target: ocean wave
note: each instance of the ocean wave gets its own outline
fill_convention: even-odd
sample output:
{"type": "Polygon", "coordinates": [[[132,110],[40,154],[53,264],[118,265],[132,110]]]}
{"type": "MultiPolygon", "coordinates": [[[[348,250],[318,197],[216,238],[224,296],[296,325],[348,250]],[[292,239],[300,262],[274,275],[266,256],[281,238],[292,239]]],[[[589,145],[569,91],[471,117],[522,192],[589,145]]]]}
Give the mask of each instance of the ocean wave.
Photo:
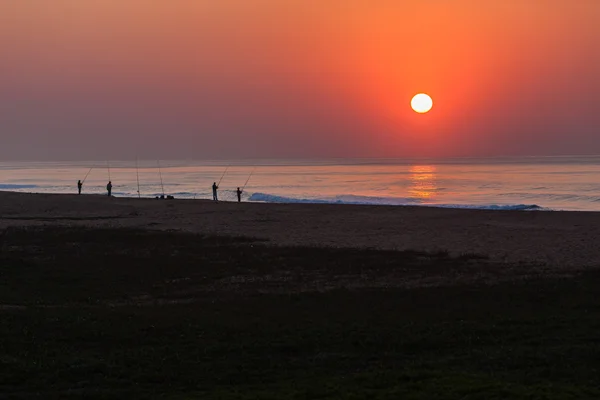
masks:
{"type": "Polygon", "coordinates": [[[500,205],[496,204],[478,205],[472,205],[450,204],[442,204],[438,205],[430,205],[434,207],[449,208],[473,209],[488,210],[510,210],[525,211],[544,210],[548,210],[545,208],[534,204],[530,205],[526,204],[518,204],[500,205]]]}
{"type": "Polygon", "coordinates": [[[39,185],[29,184],[0,184],[0,190],[4,190],[23,189],[28,189],[37,188],[38,186],[39,185]]]}
{"type": "Polygon", "coordinates": [[[392,205],[398,205],[419,204],[421,200],[412,198],[392,198],[367,196],[345,195],[341,195],[328,198],[303,198],[287,197],[276,195],[261,193],[254,193],[250,196],[249,201],[273,203],[299,203],[322,204],[369,204],[392,205]]]}
{"type": "MultiPolygon", "coordinates": [[[[189,192],[169,192],[165,191],[164,196],[170,195],[176,198],[192,198],[195,196],[201,197],[202,195],[201,193],[189,192]]],[[[122,197],[129,197],[134,198],[138,197],[138,193],[131,191],[118,191],[113,190],[112,192],[113,196],[122,197]]],[[[162,194],[162,192],[153,192],[149,191],[145,192],[143,190],[140,194],[141,197],[146,198],[152,197],[150,198],[160,197],[162,194]]],[[[105,192],[104,188],[101,188],[100,192],[105,192]]]]}
{"type": "Polygon", "coordinates": [[[409,206],[423,206],[447,208],[479,209],[488,210],[544,210],[544,208],[535,204],[485,204],[481,205],[467,204],[437,204],[423,203],[421,199],[415,198],[384,197],[380,197],[349,195],[341,195],[328,198],[304,198],[286,197],[277,195],[262,193],[254,193],[249,197],[248,201],[271,203],[294,203],[317,204],[342,204],[365,205],[386,205],[409,206]]]}
{"type": "Polygon", "coordinates": [[[503,197],[515,197],[523,199],[539,199],[555,201],[582,202],[600,202],[600,196],[589,195],[585,195],[580,193],[541,193],[519,192],[510,192],[506,193],[500,193],[496,195],[503,197]]]}
{"type": "MultiPolygon", "coordinates": [[[[186,198],[200,195],[199,193],[191,192],[171,192],[165,191],[164,195],[170,195],[176,197],[186,198]]],[[[151,192],[153,193],[147,192],[149,193],[142,193],[142,195],[150,196],[154,197],[159,196],[159,197],[164,193],[160,192],[151,192]]]]}

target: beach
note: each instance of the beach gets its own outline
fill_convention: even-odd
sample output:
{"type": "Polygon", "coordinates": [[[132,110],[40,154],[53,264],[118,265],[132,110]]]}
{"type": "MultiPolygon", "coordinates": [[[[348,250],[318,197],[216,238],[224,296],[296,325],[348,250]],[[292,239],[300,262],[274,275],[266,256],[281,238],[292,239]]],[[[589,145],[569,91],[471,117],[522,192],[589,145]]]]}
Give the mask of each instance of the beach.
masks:
{"type": "Polygon", "coordinates": [[[310,398],[331,399],[382,398],[443,399],[584,399],[600,397],[598,332],[600,315],[597,225],[600,215],[593,212],[495,211],[419,207],[310,204],[220,203],[203,200],[166,200],[1,192],[0,201],[0,398],[23,399],[53,398],[94,399],[121,398],[152,399],[255,399],[310,398]]]}
{"type": "Polygon", "coordinates": [[[600,213],[595,212],[479,210],[423,207],[313,204],[292,204],[215,202],[203,200],[166,200],[106,197],[99,195],[65,195],[0,192],[0,228],[11,226],[50,225],[147,229],[259,238],[273,245],[298,246],[322,246],[340,248],[372,248],[390,250],[448,251],[452,255],[479,254],[501,262],[541,264],[558,268],[576,268],[600,265],[600,248],[597,244],[600,236],[600,213]]]}

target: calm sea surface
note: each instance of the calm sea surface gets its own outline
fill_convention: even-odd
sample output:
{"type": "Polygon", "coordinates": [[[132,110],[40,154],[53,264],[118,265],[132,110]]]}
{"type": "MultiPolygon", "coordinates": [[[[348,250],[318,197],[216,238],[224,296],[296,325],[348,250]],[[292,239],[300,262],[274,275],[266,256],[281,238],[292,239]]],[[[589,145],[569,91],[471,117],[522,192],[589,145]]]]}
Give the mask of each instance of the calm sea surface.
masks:
{"type": "Polygon", "coordinates": [[[136,161],[84,162],[0,162],[0,190],[40,193],[76,193],[76,180],[85,178],[84,193],[105,193],[105,186],[110,178],[115,196],[138,196],[138,175],[140,196],[153,197],[165,193],[180,198],[208,199],[212,197],[210,187],[214,181],[220,181],[220,200],[235,200],[235,188],[246,185],[243,197],[245,201],[276,202],[312,202],[403,205],[429,205],[453,207],[513,209],[592,210],[600,211],[600,156],[595,157],[548,157],[434,160],[380,159],[270,160],[219,161],[145,161],[136,161]]]}

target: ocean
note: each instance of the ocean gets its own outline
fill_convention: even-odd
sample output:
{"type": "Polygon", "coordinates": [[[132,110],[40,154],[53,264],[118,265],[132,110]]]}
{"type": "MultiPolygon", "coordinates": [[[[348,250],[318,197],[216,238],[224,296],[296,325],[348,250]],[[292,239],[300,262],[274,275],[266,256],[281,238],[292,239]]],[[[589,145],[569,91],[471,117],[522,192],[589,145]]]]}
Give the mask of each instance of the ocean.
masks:
{"type": "Polygon", "coordinates": [[[88,194],[104,194],[108,180],[112,180],[114,196],[137,197],[139,176],[139,196],[154,197],[163,194],[186,199],[211,199],[211,183],[220,181],[219,200],[236,201],[235,188],[244,186],[243,201],[266,202],[407,205],[489,209],[600,211],[600,156],[562,156],[479,159],[469,158],[439,160],[411,159],[337,159],[303,160],[183,161],[139,161],[136,168],[136,161],[80,162],[0,162],[0,190],[37,193],[77,193],[77,180],[85,178],[83,193],[88,194]]]}

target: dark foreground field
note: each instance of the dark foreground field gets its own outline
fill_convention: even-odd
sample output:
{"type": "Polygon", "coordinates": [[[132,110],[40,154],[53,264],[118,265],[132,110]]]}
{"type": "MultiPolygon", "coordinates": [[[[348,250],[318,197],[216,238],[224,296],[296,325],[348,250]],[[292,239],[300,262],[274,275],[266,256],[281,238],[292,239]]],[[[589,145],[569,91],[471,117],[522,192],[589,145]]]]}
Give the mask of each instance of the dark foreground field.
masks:
{"type": "Polygon", "coordinates": [[[306,399],[552,399],[600,398],[600,273],[594,270],[566,275],[536,266],[512,266],[497,264],[473,254],[451,259],[444,253],[432,254],[362,250],[270,247],[250,239],[207,237],[182,233],[60,228],[4,230],[0,239],[0,398],[28,398],[306,399]]]}

